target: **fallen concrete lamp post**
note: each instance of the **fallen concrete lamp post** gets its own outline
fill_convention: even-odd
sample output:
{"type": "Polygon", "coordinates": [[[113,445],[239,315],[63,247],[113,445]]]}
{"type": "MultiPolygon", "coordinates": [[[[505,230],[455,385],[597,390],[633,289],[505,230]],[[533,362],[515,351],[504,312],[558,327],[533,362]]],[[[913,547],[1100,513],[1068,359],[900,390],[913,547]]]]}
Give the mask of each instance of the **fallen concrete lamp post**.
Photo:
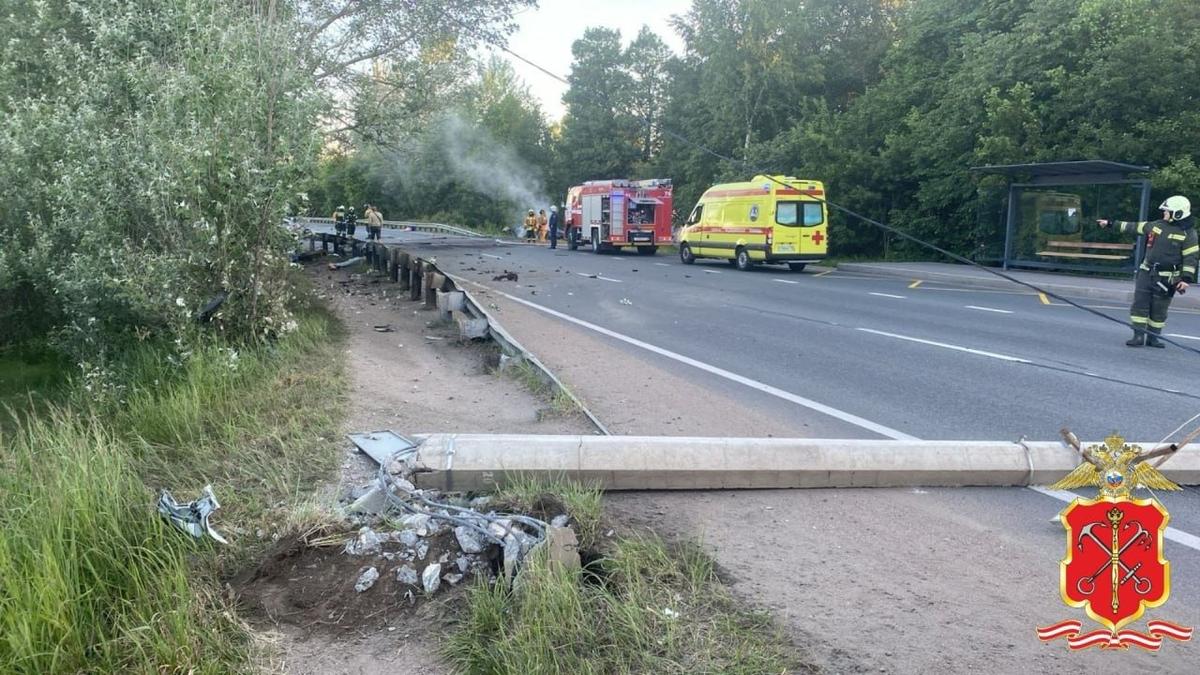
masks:
{"type": "MultiPolygon", "coordinates": [[[[413,436],[419,442],[411,459],[417,469],[409,477],[417,487],[461,491],[492,489],[511,477],[539,476],[570,479],[607,490],[720,489],[956,486],[1017,486],[1050,484],[1061,478],[1079,465],[1080,457],[1074,449],[1058,442],[1027,443],[963,441],[830,440],[766,438],[695,438],[677,437],[433,434],[413,436]]],[[[1162,471],[1179,484],[1200,484],[1200,449],[1192,447],[1179,450],[1162,471]]]]}

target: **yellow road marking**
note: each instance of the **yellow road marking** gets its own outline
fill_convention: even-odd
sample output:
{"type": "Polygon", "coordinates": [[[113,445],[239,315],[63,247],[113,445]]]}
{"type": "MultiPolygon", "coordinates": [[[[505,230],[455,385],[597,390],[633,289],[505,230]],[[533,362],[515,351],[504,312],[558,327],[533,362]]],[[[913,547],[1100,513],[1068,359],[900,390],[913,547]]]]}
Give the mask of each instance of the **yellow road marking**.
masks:
{"type": "Polygon", "coordinates": [[[923,282],[923,280],[917,279],[918,280],[914,280],[909,284],[908,288],[913,289],[914,289],[920,286],[923,282]]]}
{"type": "Polygon", "coordinates": [[[1049,299],[1044,292],[1038,292],[1038,296],[1043,305],[1047,305],[1051,304],[1049,299]]]}
{"type": "Polygon", "coordinates": [[[827,275],[833,272],[835,270],[832,269],[821,272],[820,272],[814,275],[814,277],[819,277],[827,275]]]}

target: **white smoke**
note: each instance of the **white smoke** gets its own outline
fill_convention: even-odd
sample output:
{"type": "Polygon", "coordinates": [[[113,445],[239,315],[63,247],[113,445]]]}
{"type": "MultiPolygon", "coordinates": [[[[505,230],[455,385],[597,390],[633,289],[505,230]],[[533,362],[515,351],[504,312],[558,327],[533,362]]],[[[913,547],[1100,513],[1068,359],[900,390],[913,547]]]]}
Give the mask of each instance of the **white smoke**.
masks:
{"type": "Polygon", "coordinates": [[[459,184],[480,193],[490,195],[510,206],[507,219],[515,235],[520,235],[524,217],[528,209],[546,209],[552,203],[546,194],[542,181],[523,159],[510,148],[497,141],[489,132],[452,113],[445,117],[440,126],[441,139],[446,161],[459,184]]]}

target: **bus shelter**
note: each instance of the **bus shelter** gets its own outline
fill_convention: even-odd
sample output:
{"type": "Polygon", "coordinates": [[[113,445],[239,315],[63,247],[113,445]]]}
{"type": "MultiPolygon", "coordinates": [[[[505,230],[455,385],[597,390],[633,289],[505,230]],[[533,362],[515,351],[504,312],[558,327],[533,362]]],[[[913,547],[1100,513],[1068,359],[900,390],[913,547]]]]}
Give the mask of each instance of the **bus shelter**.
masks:
{"type": "Polygon", "coordinates": [[[1132,273],[1144,247],[1144,239],[1140,237],[1135,240],[1112,229],[1100,229],[1095,221],[1104,218],[1130,220],[1135,211],[1140,222],[1148,219],[1151,183],[1143,176],[1150,167],[1099,160],[1077,161],[985,166],[971,168],[976,173],[1003,176],[1008,179],[1006,204],[1004,211],[1004,241],[1002,263],[1004,270],[1012,267],[1092,272],[1132,273]]]}

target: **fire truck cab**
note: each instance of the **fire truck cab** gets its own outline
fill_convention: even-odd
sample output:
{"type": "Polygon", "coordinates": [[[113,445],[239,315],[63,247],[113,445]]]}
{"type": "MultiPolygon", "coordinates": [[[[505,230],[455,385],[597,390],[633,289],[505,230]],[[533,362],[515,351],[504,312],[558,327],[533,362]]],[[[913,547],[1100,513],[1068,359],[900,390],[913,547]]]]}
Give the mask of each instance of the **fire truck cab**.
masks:
{"type": "Polygon", "coordinates": [[[658,245],[669,244],[672,239],[672,185],[670,179],[654,179],[635,181],[618,179],[612,180],[589,181],[569,189],[567,194],[565,235],[570,249],[575,251],[580,245],[589,246],[593,254],[625,247],[636,247],[640,254],[649,255],[656,253],[658,245]]]}

